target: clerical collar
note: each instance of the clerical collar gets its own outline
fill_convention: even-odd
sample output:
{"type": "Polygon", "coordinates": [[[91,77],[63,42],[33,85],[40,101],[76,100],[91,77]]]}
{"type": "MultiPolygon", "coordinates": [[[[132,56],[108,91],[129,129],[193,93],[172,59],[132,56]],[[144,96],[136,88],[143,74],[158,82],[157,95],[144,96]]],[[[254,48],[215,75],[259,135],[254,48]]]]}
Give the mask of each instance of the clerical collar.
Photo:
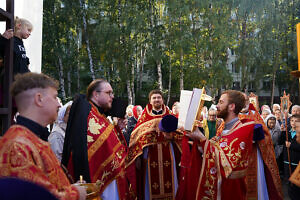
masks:
{"type": "Polygon", "coordinates": [[[34,133],[36,135],[41,139],[45,141],[48,141],[48,137],[50,133],[49,132],[47,127],[44,127],[37,123],[29,119],[19,115],[16,120],[17,121],[16,124],[24,126],[34,133]]]}
{"type": "Polygon", "coordinates": [[[233,126],[238,120],[240,118],[237,117],[233,119],[229,122],[225,124],[225,126],[224,130],[230,130],[233,126]]]}
{"type": "Polygon", "coordinates": [[[157,111],[153,109],[152,110],[152,114],[157,115],[159,115],[163,113],[163,110],[162,109],[158,111],[157,111]]]}

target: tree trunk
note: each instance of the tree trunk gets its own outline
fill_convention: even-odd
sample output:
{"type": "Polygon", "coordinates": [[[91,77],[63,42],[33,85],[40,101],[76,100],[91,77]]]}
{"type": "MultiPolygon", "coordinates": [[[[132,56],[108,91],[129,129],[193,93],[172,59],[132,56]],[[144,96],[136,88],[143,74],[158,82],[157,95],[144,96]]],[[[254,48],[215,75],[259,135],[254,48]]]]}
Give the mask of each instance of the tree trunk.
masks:
{"type": "Polygon", "coordinates": [[[166,104],[168,107],[169,103],[171,94],[171,88],[172,76],[172,72],[171,57],[171,46],[169,49],[169,75],[168,90],[168,95],[166,104]]]}
{"type": "Polygon", "coordinates": [[[244,16],[244,19],[242,23],[242,32],[241,30],[242,37],[241,35],[242,41],[242,67],[242,72],[240,88],[242,90],[246,88],[248,82],[247,79],[247,73],[246,52],[247,51],[246,48],[245,44],[247,37],[247,15],[248,17],[247,11],[244,16]]]}
{"type": "Polygon", "coordinates": [[[134,84],[135,70],[134,66],[131,66],[131,76],[130,80],[132,81],[130,81],[132,96],[132,104],[135,105],[135,92],[134,87],[135,89],[134,84]]]}
{"type": "MultiPolygon", "coordinates": [[[[128,96],[128,104],[133,104],[133,102],[132,93],[130,80],[131,80],[129,76],[126,81],[127,90],[128,96]]],[[[128,69],[128,64],[126,61],[125,66],[126,72],[130,71],[128,69]]]]}
{"type": "Polygon", "coordinates": [[[68,97],[72,96],[71,95],[71,71],[70,69],[67,73],[67,79],[68,93],[68,97]]]}
{"type": "Polygon", "coordinates": [[[127,79],[126,81],[128,96],[128,104],[133,104],[132,95],[131,87],[129,86],[131,86],[130,81],[130,79],[127,79]]]}
{"type": "MultiPolygon", "coordinates": [[[[184,76],[183,72],[184,74],[183,65],[183,49],[181,45],[180,54],[180,90],[183,90],[184,88],[184,76]]],[[[180,30],[182,33],[183,29],[182,31],[181,20],[182,17],[180,13],[179,22],[180,30]]]]}
{"type": "Polygon", "coordinates": [[[77,82],[76,80],[77,86],[77,92],[80,92],[80,62],[79,58],[80,50],[80,35],[82,34],[79,34],[80,32],[78,28],[77,44],[77,63],[76,70],[76,74],[77,82]]]}
{"type": "Polygon", "coordinates": [[[76,71],[77,79],[77,92],[80,92],[80,62],[78,58],[77,63],[76,71]]]}
{"type": "Polygon", "coordinates": [[[184,79],[183,64],[183,50],[181,47],[180,60],[180,90],[184,90],[184,79]]]}
{"type": "Polygon", "coordinates": [[[275,86],[276,72],[276,70],[273,70],[272,79],[272,83],[271,98],[271,107],[273,104],[274,100],[275,86]]]}
{"type": "Polygon", "coordinates": [[[89,64],[91,76],[94,81],[95,79],[95,74],[93,66],[93,59],[91,53],[90,47],[88,34],[87,29],[87,23],[85,10],[85,6],[83,2],[83,0],[80,0],[80,5],[82,9],[83,14],[82,15],[83,25],[83,29],[85,37],[85,41],[87,46],[87,51],[89,60],[89,64]]]}
{"type": "Polygon", "coordinates": [[[163,90],[162,81],[162,77],[161,64],[161,60],[158,60],[156,61],[157,65],[158,78],[158,82],[159,90],[163,91],[161,90],[163,90]]]}
{"type": "Polygon", "coordinates": [[[61,91],[63,101],[65,101],[66,100],[66,96],[64,82],[64,74],[63,69],[62,60],[60,56],[58,56],[59,73],[59,83],[61,91]]]}
{"type": "Polygon", "coordinates": [[[146,52],[146,47],[142,47],[141,52],[140,68],[139,69],[139,81],[137,82],[139,82],[138,86],[139,84],[138,90],[141,91],[142,89],[142,79],[144,64],[144,60],[146,52]]]}

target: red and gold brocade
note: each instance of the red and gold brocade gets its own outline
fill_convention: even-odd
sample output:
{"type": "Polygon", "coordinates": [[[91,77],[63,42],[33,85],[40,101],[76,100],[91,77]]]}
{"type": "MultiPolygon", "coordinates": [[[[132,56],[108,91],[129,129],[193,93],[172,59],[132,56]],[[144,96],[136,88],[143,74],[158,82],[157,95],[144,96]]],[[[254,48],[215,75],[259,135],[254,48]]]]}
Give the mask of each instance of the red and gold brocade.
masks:
{"type": "Polygon", "coordinates": [[[249,105],[249,114],[240,114],[239,117],[240,120],[253,120],[257,124],[261,124],[263,128],[264,135],[264,139],[257,141],[258,145],[254,144],[253,145],[254,150],[252,152],[250,156],[249,163],[249,167],[247,171],[246,181],[247,185],[247,199],[257,199],[257,152],[256,148],[258,147],[261,153],[262,158],[264,163],[264,169],[269,198],[272,199],[283,199],[283,195],[281,186],[281,182],[278,169],[272,140],[271,135],[268,129],[260,115],[256,110],[252,104],[249,105]]]}
{"type": "MultiPolygon", "coordinates": [[[[151,145],[156,145],[154,144],[165,142],[164,136],[161,134],[157,134],[159,133],[159,129],[158,125],[161,119],[165,116],[169,114],[171,114],[170,110],[163,105],[163,110],[162,114],[156,115],[151,113],[152,109],[152,105],[151,104],[147,104],[130,137],[129,151],[127,161],[127,165],[130,165],[137,157],[143,153],[143,148],[144,148],[151,145]]],[[[177,134],[173,134],[175,141],[180,138],[177,134]]]]}
{"type": "Polygon", "coordinates": [[[15,177],[27,180],[42,186],[49,190],[53,194],[60,199],[67,200],[79,199],[79,195],[77,189],[71,185],[68,179],[61,168],[59,162],[47,142],[43,141],[28,129],[23,126],[18,125],[14,125],[8,129],[8,130],[0,141],[0,177],[9,177],[7,176],[15,177]]]}
{"type": "MultiPolygon", "coordinates": [[[[197,188],[196,199],[236,199],[243,200],[246,196],[246,191],[245,178],[248,165],[248,159],[252,149],[252,145],[253,131],[255,123],[252,121],[242,121],[238,120],[230,131],[225,134],[223,133],[221,137],[221,132],[218,132],[216,137],[201,143],[201,146],[204,150],[200,175],[197,188]]],[[[217,130],[222,132],[222,129],[217,130]]]]}
{"type": "MultiPolygon", "coordinates": [[[[138,180],[141,176],[145,177],[146,172],[146,168],[148,168],[149,182],[150,199],[174,199],[174,167],[173,163],[174,159],[179,162],[180,158],[181,149],[180,147],[182,135],[175,133],[171,133],[173,138],[173,145],[174,153],[176,158],[174,158],[171,150],[170,141],[166,140],[163,134],[159,132],[158,124],[163,117],[172,113],[164,105],[162,114],[156,115],[152,114],[152,107],[149,103],[144,110],[134,130],[131,135],[129,149],[129,153],[127,159],[127,166],[130,166],[129,170],[133,165],[135,169],[135,161],[139,156],[143,154],[143,149],[148,146],[148,160],[143,162],[142,170],[137,172],[137,176],[138,180]]],[[[138,190],[144,190],[145,183],[145,179],[137,181],[138,190]]],[[[137,191],[139,198],[143,199],[143,192],[137,191]]]]}
{"type": "Polygon", "coordinates": [[[118,186],[119,194],[120,199],[129,199],[125,196],[128,195],[128,186],[127,181],[125,177],[125,159],[127,155],[127,151],[124,138],[122,134],[117,131],[113,124],[111,124],[107,118],[99,112],[97,108],[91,103],[92,107],[90,113],[87,120],[88,126],[87,134],[88,148],[88,157],[90,176],[92,182],[96,182],[99,187],[100,194],[103,192],[107,185],[108,185],[114,180],[116,180],[118,186]]]}

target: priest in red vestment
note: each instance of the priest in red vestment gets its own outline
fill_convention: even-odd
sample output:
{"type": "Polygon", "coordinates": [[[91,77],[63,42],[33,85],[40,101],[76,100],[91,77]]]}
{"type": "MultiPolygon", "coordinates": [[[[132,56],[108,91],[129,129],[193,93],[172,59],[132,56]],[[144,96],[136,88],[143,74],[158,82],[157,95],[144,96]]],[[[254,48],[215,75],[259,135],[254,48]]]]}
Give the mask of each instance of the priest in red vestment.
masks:
{"type": "Polygon", "coordinates": [[[245,178],[248,167],[248,160],[252,150],[252,144],[253,140],[260,140],[263,136],[262,131],[254,132],[255,121],[246,119],[241,121],[238,117],[239,112],[241,111],[245,104],[245,99],[242,93],[234,90],[229,90],[222,93],[217,106],[217,116],[223,119],[225,124],[219,128],[215,137],[209,140],[197,129],[188,135],[195,140],[192,152],[191,161],[191,166],[187,177],[188,179],[189,187],[181,187],[186,190],[184,193],[186,198],[191,199],[231,199],[242,200],[246,199],[246,182],[245,178]]]}
{"type": "Polygon", "coordinates": [[[66,166],[75,180],[79,180],[81,174],[86,182],[96,183],[98,187],[101,199],[120,200],[129,199],[129,188],[125,173],[125,159],[127,155],[127,149],[126,142],[119,128],[119,125],[115,125],[110,122],[107,117],[112,106],[112,102],[114,97],[112,86],[106,80],[100,79],[96,79],[90,83],[87,89],[87,93],[86,97],[83,95],[79,96],[73,103],[70,112],[69,120],[67,125],[66,134],[63,152],[62,164],[66,166]]]}
{"type": "MultiPolygon", "coordinates": [[[[15,98],[19,114],[16,124],[10,127],[0,140],[0,177],[15,177],[35,183],[45,188],[58,198],[66,200],[86,199],[86,192],[83,187],[71,185],[68,179],[64,173],[54,153],[53,153],[47,140],[49,133],[46,126],[55,121],[60,105],[56,98],[57,98],[58,83],[44,74],[26,73],[21,75],[17,75],[11,89],[12,96],[15,98]]],[[[15,191],[18,192],[18,187],[15,191]]]]}
{"type": "Polygon", "coordinates": [[[182,135],[174,132],[169,133],[163,132],[159,130],[159,122],[167,115],[171,114],[170,110],[163,104],[163,93],[159,90],[154,90],[149,93],[149,104],[147,104],[131,135],[130,139],[129,152],[127,162],[127,166],[136,173],[136,180],[130,181],[137,190],[138,199],[174,199],[178,185],[178,181],[177,179],[179,171],[179,164],[181,151],[180,142],[182,135]]]}

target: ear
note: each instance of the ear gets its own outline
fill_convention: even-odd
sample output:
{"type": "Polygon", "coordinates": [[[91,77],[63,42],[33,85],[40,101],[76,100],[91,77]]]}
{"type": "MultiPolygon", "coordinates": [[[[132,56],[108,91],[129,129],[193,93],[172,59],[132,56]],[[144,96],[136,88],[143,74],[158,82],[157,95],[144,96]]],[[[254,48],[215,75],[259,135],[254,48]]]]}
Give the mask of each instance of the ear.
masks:
{"type": "Polygon", "coordinates": [[[228,106],[230,111],[234,112],[235,108],[235,104],[234,103],[230,103],[232,104],[228,104],[230,105],[228,106]]]}
{"type": "Polygon", "coordinates": [[[16,25],[16,26],[18,30],[21,28],[22,24],[20,23],[16,25]]]}
{"type": "Polygon", "coordinates": [[[43,97],[42,93],[38,92],[36,93],[35,93],[34,97],[34,101],[35,105],[39,106],[37,107],[42,107],[43,105],[43,97]]]}
{"type": "Polygon", "coordinates": [[[98,93],[95,89],[92,93],[92,97],[97,97],[99,94],[100,96],[99,91],[98,93]]]}

